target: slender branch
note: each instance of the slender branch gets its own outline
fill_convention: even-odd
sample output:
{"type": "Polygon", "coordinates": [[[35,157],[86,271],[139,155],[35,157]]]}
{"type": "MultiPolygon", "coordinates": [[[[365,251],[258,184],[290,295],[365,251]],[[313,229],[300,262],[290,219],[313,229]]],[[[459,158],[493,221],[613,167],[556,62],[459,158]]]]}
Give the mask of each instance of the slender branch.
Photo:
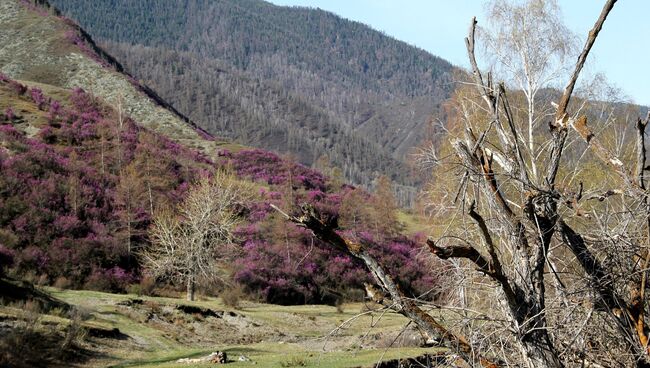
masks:
{"type": "Polygon", "coordinates": [[[598,19],[590,31],[586,42],[581,53],[578,58],[574,71],[559,101],[555,116],[555,121],[550,123],[550,127],[554,137],[549,166],[546,179],[549,187],[553,187],[559,169],[559,165],[566,140],[568,121],[567,109],[571,99],[574,88],[580,73],[583,68],[589,53],[603,25],[605,20],[615,4],[616,0],[608,0],[604,6],[598,19]]]}
{"type": "MultiPolygon", "coordinates": [[[[506,119],[512,135],[513,135],[515,154],[519,168],[520,180],[525,184],[531,185],[529,178],[526,164],[522,154],[521,149],[519,143],[519,139],[516,127],[514,123],[514,118],[510,107],[505,88],[502,82],[499,86],[499,94],[501,97],[502,104],[506,115],[506,119]]],[[[534,152],[530,152],[531,158],[534,154],[534,152]]]]}
{"type": "Polygon", "coordinates": [[[644,169],[646,165],[645,132],[647,125],[650,120],[650,110],[645,120],[639,118],[636,123],[636,128],[637,138],[636,142],[637,158],[636,168],[637,180],[637,184],[641,189],[646,189],[644,177],[644,169]]]}
{"type": "Polygon", "coordinates": [[[587,116],[582,116],[577,120],[570,124],[574,129],[589,146],[594,152],[596,156],[608,166],[612,168],[625,182],[630,189],[638,188],[635,181],[629,176],[622,161],[608,150],[593,133],[587,124],[587,116]]]}
{"type": "Polygon", "coordinates": [[[636,318],[636,328],[640,344],[648,349],[648,345],[650,341],[647,333],[644,319],[645,311],[645,291],[648,273],[647,271],[650,260],[650,204],[648,200],[647,192],[644,176],[644,169],[646,165],[645,131],[650,119],[650,110],[644,121],[640,118],[636,122],[637,142],[637,164],[636,168],[637,180],[637,185],[647,193],[643,198],[646,215],[646,241],[645,258],[643,264],[642,278],[638,289],[633,295],[632,307],[636,318]]]}
{"type": "Polygon", "coordinates": [[[574,71],[559,101],[557,111],[555,117],[556,123],[566,128],[566,112],[576,83],[580,73],[586,61],[588,55],[609,13],[612,9],[617,0],[608,0],[604,6],[599,17],[593,27],[590,31],[587,40],[581,53],[578,58],[574,71]]]}
{"type": "Polygon", "coordinates": [[[423,310],[412,300],[406,296],[393,279],[380,265],[372,255],[361,244],[345,238],[336,232],[333,224],[323,221],[315,208],[306,204],[301,206],[301,214],[297,216],[288,215],[273,204],[270,205],[288,220],[300,226],[309,229],[318,238],[326,243],[363,262],[379,286],[391,296],[395,310],[408,318],[415,323],[431,338],[439,335],[450,344],[451,348],[470,364],[492,368],[496,368],[498,365],[478,355],[466,338],[450,331],[423,310]]]}

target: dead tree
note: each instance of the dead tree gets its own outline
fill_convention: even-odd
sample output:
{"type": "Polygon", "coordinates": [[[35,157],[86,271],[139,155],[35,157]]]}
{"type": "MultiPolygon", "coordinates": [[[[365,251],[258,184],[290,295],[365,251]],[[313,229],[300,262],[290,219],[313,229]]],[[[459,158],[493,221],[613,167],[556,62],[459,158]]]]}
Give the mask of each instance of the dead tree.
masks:
{"type": "MultiPolygon", "coordinates": [[[[644,321],[645,306],[644,293],[649,253],[644,247],[633,264],[641,265],[628,270],[629,273],[642,272],[641,284],[631,290],[630,298],[625,298],[616,286],[616,274],[602,265],[602,261],[592,250],[589,243],[608,242],[608,234],[601,234],[601,238],[587,238],[574,229],[563,215],[560,207],[564,205],[575,210],[582,197],[557,188],[556,183],[563,160],[563,154],[570,129],[575,130],[607,168],[619,176],[623,187],[607,191],[606,199],[613,193],[622,193],[633,201],[642,199],[643,215],[648,226],[648,204],[643,171],[646,166],[644,133],[647,120],[637,123],[637,147],[636,178],[629,175],[624,163],[602,144],[587,124],[587,116],[572,116],[568,110],[578,77],[607,16],[613,7],[615,0],[610,0],[605,5],[585,44],[557,106],[554,121],[550,123],[551,136],[546,164],[546,174],[543,180],[534,180],[529,173],[530,166],[543,166],[535,157],[525,157],[520,146],[520,124],[514,119],[504,84],[494,85],[490,75],[485,79],[478,67],[474,53],[474,37],[476,21],[472,21],[466,44],[475,82],[491,120],[487,128],[478,135],[470,122],[464,138],[452,143],[458,157],[467,171],[463,181],[470,181],[481,193],[473,200],[481,202],[483,208],[496,218],[498,225],[490,227],[478,211],[476,202],[472,202],[467,213],[480,233],[482,246],[467,241],[460,245],[428,240],[430,251],[441,259],[462,258],[473,263],[478,271],[492,279],[500,288],[499,298],[525,362],[529,367],[562,367],[568,362],[559,355],[558,346],[564,343],[558,336],[552,336],[552,328],[547,321],[547,301],[545,277],[550,248],[554,242],[564,245],[574,254],[596,297],[597,309],[610,317],[618,336],[612,338],[623,342],[638,366],[648,366],[648,333],[644,321]],[[492,129],[497,139],[487,143],[492,129]],[[516,184],[504,184],[500,179],[507,180],[516,184]],[[515,189],[508,192],[505,188],[510,185],[515,189]],[[503,262],[506,253],[509,259],[503,262]]],[[[631,245],[637,236],[629,235],[631,245]]]]}
{"type": "Polygon", "coordinates": [[[196,283],[200,280],[215,281],[222,279],[226,250],[233,243],[233,231],[241,221],[240,210],[252,197],[253,190],[251,185],[236,179],[233,175],[218,170],[212,178],[203,178],[190,188],[185,199],[174,208],[166,208],[156,212],[150,231],[152,245],[140,251],[140,257],[146,270],[155,277],[168,279],[186,285],[187,300],[194,300],[196,283]]]}
{"type": "Polygon", "coordinates": [[[303,205],[300,209],[300,215],[296,216],[288,215],[275,206],[270,205],[289,220],[299,226],[309,229],[317,238],[361,262],[371,274],[376,284],[390,297],[390,301],[383,301],[391,308],[414,322],[429,339],[434,339],[439,336],[448,343],[448,346],[472,366],[480,366],[488,368],[496,368],[498,365],[479,355],[465,337],[448,329],[423,310],[412,298],[407,297],[394,280],[368,251],[364,245],[345,238],[336,231],[336,224],[321,218],[320,214],[311,205],[303,205]]]}
{"type": "MultiPolygon", "coordinates": [[[[636,158],[626,161],[611,150],[590,126],[588,115],[573,111],[571,103],[578,78],[593,45],[616,0],[608,0],[589,34],[568,81],[558,101],[543,155],[530,155],[522,146],[528,140],[522,137],[522,122],[516,120],[505,85],[481,73],[474,54],[476,19],[472,20],[466,44],[475,86],[479,93],[483,110],[489,115],[487,122],[482,125],[469,119],[463,137],[453,141],[452,146],[465,173],[462,177],[461,188],[464,214],[474,225],[476,237],[449,237],[427,240],[429,252],[442,259],[463,259],[497,286],[494,298],[500,307],[484,312],[505,317],[504,328],[509,331],[513,344],[505,354],[520,356],[519,365],[531,367],[598,366],[635,364],[640,367],[650,367],[645,295],[650,254],[650,204],[645,174],[648,169],[645,148],[645,132],[650,116],[636,123],[636,158]],[[579,184],[577,191],[571,191],[565,180],[581,161],[566,157],[568,142],[580,138],[593,159],[602,162],[596,170],[607,175],[606,188],[588,183],[589,187],[579,184]],[[551,247],[566,254],[565,271],[560,273],[552,266],[551,247]],[[549,308],[550,293],[562,300],[562,308],[549,308]],[[588,347],[597,344],[614,352],[614,356],[605,357],[608,353],[588,347]],[[530,175],[534,160],[539,175],[530,175]],[[579,321],[577,310],[587,311],[579,321]],[[582,340],[580,350],[574,347],[577,340],[582,340]],[[573,288],[575,292],[567,293],[566,288],[573,288]]],[[[452,332],[423,311],[413,300],[405,297],[392,279],[362,246],[340,236],[332,225],[322,220],[311,208],[303,207],[299,216],[286,216],[292,221],[311,230],[321,240],[363,261],[378,285],[389,295],[394,308],[430,334],[440,333],[469,364],[488,366],[499,360],[486,356],[459,332],[452,332]]]]}

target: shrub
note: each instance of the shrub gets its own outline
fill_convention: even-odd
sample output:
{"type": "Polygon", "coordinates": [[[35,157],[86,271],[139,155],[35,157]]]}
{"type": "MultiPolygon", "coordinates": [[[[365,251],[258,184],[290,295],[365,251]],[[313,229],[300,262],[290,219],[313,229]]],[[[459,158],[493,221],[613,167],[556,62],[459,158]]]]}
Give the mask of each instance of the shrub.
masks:
{"type": "Polygon", "coordinates": [[[130,273],[118,266],[115,266],[109,269],[95,268],[87,279],[84,287],[93,290],[100,290],[116,292],[124,292],[127,288],[136,278],[130,273]]]}
{"type": "Polygon", "coordinates": [[[12,108],[10,107],[9,107],[5,109],[4,114],[4,120],[9,121],[7,122],[12,122],[15,118],[16,117],[14,112],[12,108]]]}
{"type": "Polygon", "coordinates": [[[227,306],[231,308],[238,309],[240,305],[240,301],[241,301],[244,295],[244,290],[238,285],[230,287],[223,290],[220,295],[222,302],[227,306]]]}
{"type": "Polygon", "coordinates": [[[277,155],[273,153],[259,149],[245,150],[235,153],[226,152],[221,154],[225,157],[229,157],[229,164],[233,166],[239,176],[244,177],[274,185],[287,184],[291,178],[291,185],[297,188],[314,189],[324,191],[326,187],[325,183],[326,179],[323,175],[316,171],[295,163],[289,161],[283,160],[277,155]]]}
{"type": "Polygon", "coordinates": [[[24,85],[14,80],[10,80],[9,83],[10,87],[13,89],[16,94],[20,95],[24,95],[26,92],[28,88],[24,85]]]}
{"type": "Polygon", "coordinates": [[[51,125],[58,125],[56,121],[57,117],[60,115],[61,111],[61,105],[59,101],[53,100],[50,104],[48,110],[48,123],[51,125]]]}
{"type": "Polygon", "coordinates": [[[0,245],[0,277],[4,276],[6,271],[5,270],[10,267],[13,266],[14,262],[14,258],[15,252],[12,250],[2,245],[0,245]]]}
{"type": "Polygon", "coordinates": [[[63,276],[58,276],[60,277],[57,277],[53,285],[56,288],[61,289],[65,289],[69,288],[72,284],[70,281],[70,280],[63,276]]]}
{"type": "Polygon", "coordinates": [[[140,279],[139,285],[140,287],[140,293],[141,295],[152,296],[155,294],[156,282],[155,278],[149,276],[145,276],[140,279]]]}
{"type": "Polygon", "coordinates": [[[307,366],[307,360],[303,357],[294,356],[284,361],[281,361],[280,364],[281,367],[289,368],[290,367],[303,367],[307,366]]]}
{"type": "Polygon", "coordinates": [[[336,312],[340,314],[344,313],[344,304],[341,298],[337,298],[335,304],[336,312]]]}
{"type": "Polygon", "coordinates": [[[32,88],[30,91],[30,95],[33,101],[37,106],[39,110],[43,110],[46,104],[46,100],[41,89],[37,88],[32,88]]]}

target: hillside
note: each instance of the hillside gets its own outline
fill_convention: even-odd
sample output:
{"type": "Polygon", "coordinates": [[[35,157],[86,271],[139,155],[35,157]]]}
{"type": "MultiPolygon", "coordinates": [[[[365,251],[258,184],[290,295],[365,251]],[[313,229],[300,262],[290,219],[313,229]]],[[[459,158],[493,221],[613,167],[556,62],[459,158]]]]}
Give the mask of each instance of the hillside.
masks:
{"type": "Polygon", "coordinates": [[[143,126],[166,135],[189,146],[195,147],[207,153],[215,150],[215,143],[202,137],[203,133],[195,127],[147,88],[140,85],[128,75],[122,73],[122,66],[97,47],[89,36],[72,22],[55,16],[47,16],[48,12],[57,12],[46,5],[26,12],[25,6],[13,1],[3,1],[0,5],[0,41],[3,46],[0,49],[0,71],[13,79],[38,82],[42,85],[70,89],[78,87],[91,92],[111,105],[119,108],[143,126]]]}
{"type": "MultiPolygon", "coordinates": [[[[358,264],[315,241],[307,230],[288,225],[270,208],[270,203],[290,210],[298,204],[311,203],[325,216],[338,220],[342,230],[355,234],[380,258],[392,260],[390,269],[410,294],[427,293],[438,280],[428,273],[429,259],[413,256],[419,252],[418,237],[399,235],[404,226],[396,215],[397,209],[389,193],[378,198],[339,180],[267,151],[218,142],[188,122],[132,80],[99,48],[95,48],[83,31],[67,19],[21,2],[3,2],[3,38],[8,46],[0,51],[0,169],[0,255],[4,254],[12,274],[43,283],[121,292],[144,279],[137,252],[151,244],[146,232],[157,209],[178,204],[199,178],[212,175],[217,170],[225,170],[256,187],[255,199],[239,210],[244,223],[236,230],[236,246],[230,265],[231,282],[241,287],[249,296],[269,302],[288,304],[331,302],[344,297],[358,298],[363,282],[368,280],[368,273],[358,264]],[[332,256],[342,262],[329,262],[332,256]]],[[[406,227],[418,228],[407,218],[406,227]]]]}
{"type": "Polygon", "coordinates": [[[288,223],[272,209],[271,204],[289,211],[306,202],[329,221],[337,221],[341,230],[386,264],[386,268],[407,295],[433,301],[447,296],[439,286],[448,269],[420,252],[423,239],[419,222],[397,210],[388,180],[383,179],[377,196],[344,183],[338,175],[329,176],[268,151],[218,141],[183,117],[160,97],[122,71],[121,66],[93,42],[82,29],[44,4],[37,6],[21,1],[2,1],[0,9],[0,169],[0,366],[36,367],[49,366],[178,366],[178,358],[195,358],[218,348],[253,360],[232,365],[247,366],[258,363],[285,366],[323,362],[323,366],[346,367],[371,364],[381,359],[409,357],[437,350],[417,348],[423,344],[418,332],[409,328],[406,348],[388,348],[402,334],[395,328],[407,322],[386,310],[366,311],[375,304],[362,305],[364,282],[371,282],[371,276],[359,262],[314,238],[308,230],[288,223]],[[184,286],[166,277],[153,277],[142,264],[141,251],[153,247],[148,230],[157,214],[182,202],[199,178],[213,177],[218,170],[231,173],[237,182],[253,188],[251,199],[237,207],[238,223],[231,243],[223,246],[228,260],[222,266],[224,278],[199,283],[200,301],[188,304],[174,298],[184,286]],[[348,322],[337,335],[323,338],[346,318],[359,322],[352,327],[348,322]],[[350,342],[371,350],[350,349],[350,342]],[[322,306],[286,307],[313,303],[322,306]],[[274,352],[284,348],[283,356],[274,352]]]}
{"type": "Polygon", "coordinates": [[[55,4],[67,14],[77,20],[136,76],[145,81],[182,112],[211,133],[236,139],[243,143],[294,154],[301,162],[310,165],[324,153],[354,183],[371,184],[376,171],[387,173],[400,184],[413,185],[407,162],[410,150],[424,139],[432,117],[441,118],[440,103],[450,96],[452,65],[426,52],[386,36],[362,24],[346,20],[324,11],[314,9],[281,7],[261,1],[187,1],[183,3],[147,1],[138,2],[116,1],[56,0],[55,4]]]}

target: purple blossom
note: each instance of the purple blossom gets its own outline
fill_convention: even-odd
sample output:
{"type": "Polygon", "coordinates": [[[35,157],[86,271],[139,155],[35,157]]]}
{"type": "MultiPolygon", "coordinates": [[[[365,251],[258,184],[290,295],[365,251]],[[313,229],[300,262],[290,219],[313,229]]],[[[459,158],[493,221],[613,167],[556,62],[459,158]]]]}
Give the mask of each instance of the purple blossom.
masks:
{"type": "Polygon", "coordinates": [[[35,87],[30,90],[30,94],[32,99],[37,105],[39,110],[43,110],[46,103],[46,100],[41,89],[35,87]]]}
{"type": "Polygon", "coordinates": [[[11,122],[15,119],[15,115],[13,109],[10,107],[9,107],[5,109],[4,114],[5,120],[11,122]]]}
{"type": "Polygon", "coordinates": [[[71,215],[65,215],[59,217],[54,220],[53,225],[56,229],[64,233],[71,231],[77,228],[81,224],[77,216],[71,215]]]}

